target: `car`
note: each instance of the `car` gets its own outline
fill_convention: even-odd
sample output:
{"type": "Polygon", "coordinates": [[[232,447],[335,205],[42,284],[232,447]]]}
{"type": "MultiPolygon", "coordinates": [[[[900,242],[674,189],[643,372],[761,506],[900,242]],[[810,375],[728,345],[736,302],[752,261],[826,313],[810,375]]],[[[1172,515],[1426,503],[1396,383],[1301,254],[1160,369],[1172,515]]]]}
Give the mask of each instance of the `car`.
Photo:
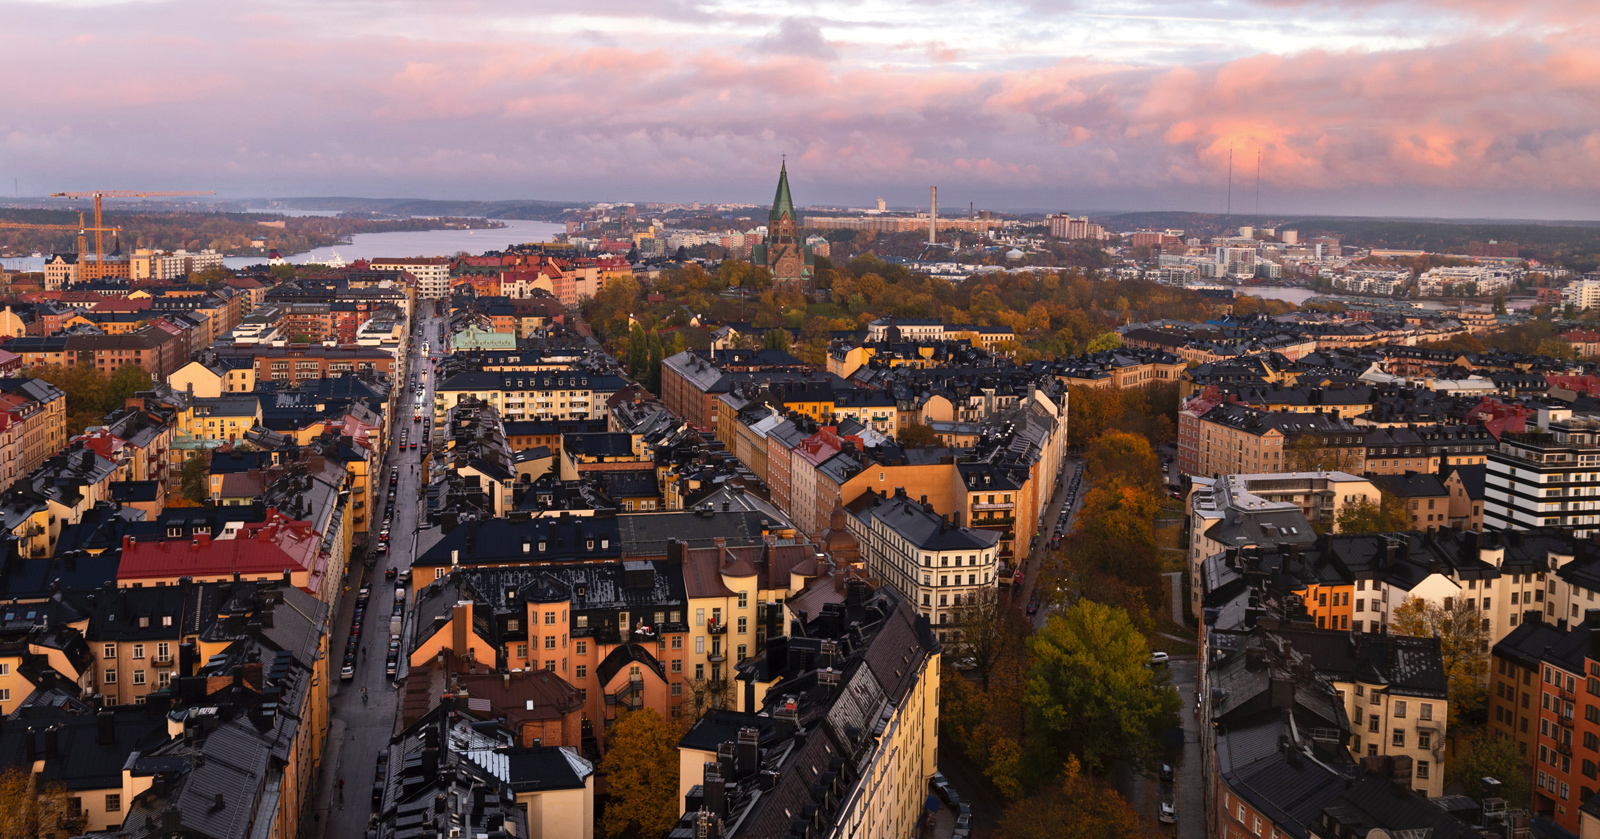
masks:
{"type": "MultiPolygon", "coordinates": [[[[412,576],[410,568],[399,571],[398,578],[399,582],[406,585],[409,585],[412,576]]],[[[403,600],[403,594],[401,596],[403,600]]]]}
{"type": "Polygon", "coordinates": [[[395,578],[398,570],[392,567],[385,570],[385,580],[392,582],[395,578]]]}
{"type": "Polygon", "coordinates": [[[1174,782],[1174,770],[1171,764],[1161,763],[1159,771],[1159,779],[1166,782],[1174,782]]]}
{"type": "Polygon", "coordinates": [[[347,681],[354,679],[355,665],[353,660],[347,659],[342,666],[340,673],[340,680],[347,681]]]}
{"type": "Polygon", "coordinates": [[[1039,608],[1039,604],[1036,600],[1028,604],[1026,611],[1027,615],[1031,617],[1037,614],[1039,608]]]}
{"type": "Polygon", "coordinates": [[[961,801],[960,796],[942,773],[935,773],[930,779],[929,783],[933,793],[953,808],[959,808],[961,801]]]}
{"type": "Polygon", "coordinates": [[[1157,651],[1152,653],[1149,664],[1154,665],[1165,665],[1169,663],[1170,659],[1169,654],[1163,651],[1157,651]]]}
{"type": "Polygon", "coordinates": [[[966,657],[958,660],[954,663],[954,667],[958,670],[963,671],[968,671],[976,669],[978,665],[977,659],[973,657],[966,657]]]}
{"type": "Polygon", "coordinates": [[[1158,811],[1158,821],[1164,824],[1175,824],[1177,820],[1177,815],[1175,807],[1173,803],[1166,801],[1160,803],[1158,811]]]}
{"type": "Polygon", "coordinates": [[[370,584],[363,584],[358,591],[358,598],[364,599],[370,596],[371,589],[370,584]]]}
{"type": "Polygon", "coordinates": [[[970,814],[964,813],[957,816],[954,830],[952,834],[952,839],[964,839],[971,836],[971,819],[970,814]]]}

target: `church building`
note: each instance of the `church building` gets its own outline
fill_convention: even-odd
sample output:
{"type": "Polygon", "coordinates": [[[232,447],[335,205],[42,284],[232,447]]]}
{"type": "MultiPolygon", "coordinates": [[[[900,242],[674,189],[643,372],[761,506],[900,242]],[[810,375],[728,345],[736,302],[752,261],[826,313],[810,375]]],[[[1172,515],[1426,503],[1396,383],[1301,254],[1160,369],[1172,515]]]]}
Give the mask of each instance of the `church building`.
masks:
{"type": "Polygon", "coordinates": [[[813,277],[814,256],[810,248],[806,246],[800,232],[800,219],[791,198],[787,179],[786,162],[780,168],[780,176],[772,208],[770,212],[765,241],[752,249],[752,261],[769,269],[777,285],[802,284],[809,287],[813,277]]]}

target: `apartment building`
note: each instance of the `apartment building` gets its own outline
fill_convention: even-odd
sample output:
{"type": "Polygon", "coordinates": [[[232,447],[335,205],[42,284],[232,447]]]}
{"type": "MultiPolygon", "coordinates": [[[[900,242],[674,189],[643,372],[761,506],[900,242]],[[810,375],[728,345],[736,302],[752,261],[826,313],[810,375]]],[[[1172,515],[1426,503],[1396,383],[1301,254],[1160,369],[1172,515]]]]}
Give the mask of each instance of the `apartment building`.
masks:
{"type": "Polygon", "coordinates": [[[1366,450],[1363,430],[1329,413],[1268,413],[1220,400],[1219,396],[1202,394],[1186,401],[1178,414],[1178,469],[1192,476],[1296,471],[1310,459],[1351,474],[1361,474],[1365,469],[1366,450]]]}
{"type": "Polygon", "coordinates": [[[415,257],[411,258],[380,258],[371,260],[370,265],[371,269],[377,271],[400,271],[408,273],[415,279],[416,292],[418,299],[434,299],[447,297],[449,293],[449,284],[451,268],[451,260],[445,257],[415,257]]]}
{"type": "Polygon", "coordinates": [[[1215,478],[1195,477],[1187,502],[1190,523],[1189,564],[1191,579],[1190,603],[1192,614],[1199,616],[1204,590],[1201,577],[1205,560],[1228,549],[1297,545],[1304,547],[1314,543],[1317,526],[1336,533],[1338,517],[1346,508],[1365,502],[1378,504],[1381,492],[1369,480],[1343,472],[1294,472],[1260,474],[1226,475],[1215,478]]]}
{"type": "Polygon", "coordinates": [[[1544,654],[1566,638],[1567,633],[1563,625],[1545,622],[1543,609],[1529,609],[1518,626],[1493,646],[1490,670],[1488,728],[1491,733],[1513,739],[1519,754],[1531,765],[1536,754],[1540,736],[1540,706],[1544,674],[1542,660],[1544,654]]]}
{"type": "Polygon", "coordinates": [[[261,382],[272,381],[286,387],[296,387],[303,383],[320,379],[365,374],[388,376],[395,370],[396,359],[393,354],[377,349],[354,347],[333,348],[319,346],[291,347],[230,346],[212,348],[220,361],[231,365],[233,359],[246,358],[252,360],[255,380],[261,382]]]}
{"type": "Polygon", "coordinates": [[[459,373],[439,382],[435,389],[434,413],[436,426],[443,423],[445,413],[463,399],[472,398],[489,403],[506,422],[529,420],[603,420],[607,415],[607,401],[628,384],[618,376],[569,371],[538,373],[480,371],[459,373]]]}
{"type": "Polygon", "coordinates": [[[787,835],[796,829],[816,839],[909,839],[921,835],[928,781],[938,765],[937,699],[939,690],[939,646],[928,625],[898,593],[886,588],[870,594],[854,590],[816,615],[801,615],[804,636],[769,637],[764,656],[742,668],[738,678],[751,701],[742,711],[711,714],[692,727],[679,743],[681,814],[673,835],[702,835],[741,839],[787,835]],[[833,769],[841,752],[858,756],[848,773],[833,769]],[[842,725],[847,713],[872,725],[842,725]],[[801,720],[816,721],[802,729],[801,720]]]}
{"type": "Polygon", "coordinates": [[[8,465],[15,468],[15,474],[25,474],[37,468],[48,458],[66,445],[66,401],[64,392],[42,379],[10,377],[0,379],[0,409],[6,416],[8,432],[13,438],[20,460],[8,465]]]}
{"type": "Polygon", "coordinates": [[[960,624],[962,606],[976,606],[982,593],[995,591],[998,585],[997,552],[998,532],[969,528],[952,523],[948,515],[939,516],[924,495],[920,502],[910,499],[902,486],[892,496],[869,493],[850,507],[849,528],[861,545],[861,553],[869,576],[883,580],[906,596],[915,612],[929,620],[943,641],[948,629],[960,624]]]}
{"type": "Polygon", "coordinates": [[[1284,653],[1299,656],[1329,688],[1351,728],[1347,745],[1350,761],[1376,756],[1408,758],[1413,769],[1411,788],[1434,798],[1442,794],[1448,715],[1447,681],[1439,639],[1392,635],[1352,635],[1347,632],[1312,628],[1279,621],[1264,621],[1265,634],[1253,629],[1215,632],[1206,642],[1213,650],[1244,651],[1247,658],[1254,656],[1263,666],[1273,645],[1280,644],[1284,653]]]}
{"type": "Polygon", "coordinates": [[[1483,521],[1486,528],[1493,530],[1524,529],[1545,526],[1572,528],[1579,536],[1591,535],[1600,524],[1600,418],[1576,417],[1569,420],[1549,423],[1547,431],[1503,435],[1497,449],[1488,454],[1483,521]]]}

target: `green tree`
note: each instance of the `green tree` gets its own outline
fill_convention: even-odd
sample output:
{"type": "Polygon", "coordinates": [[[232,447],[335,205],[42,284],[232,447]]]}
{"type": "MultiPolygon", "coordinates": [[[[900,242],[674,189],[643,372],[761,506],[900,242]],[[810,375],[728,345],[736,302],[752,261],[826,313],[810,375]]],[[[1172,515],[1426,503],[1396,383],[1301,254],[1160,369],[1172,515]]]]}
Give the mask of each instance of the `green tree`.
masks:
{"type": "Polygon", "coordinates": [[[1119,758],[1141,763],[1157,754],[1160,732],[1176,724],[1180,700],[1164,669],[1148,667],[1149,647],[1124,610],[1082,598],[1068,608],[1050,617],[1044,628],[1027,640],[1032,663],[1027,675],[1024,698],[1037,730],[1063,758],[1076,755],[1090,771],[1104,775],[1119,758]]]}
{"type": "Polygon", "coordinates": [[[766,331],[763,337],[762,348],[769,350],[777,350],[787,352],[792,348],[792,335],[787,329],[779,328],[774,328],[766,331]]]}
{"type": "Polygon", "coordinates": [[[1539,342],[1535,350],[1535,354],[1546,357],[1568,360],[1576,359],[1576,351],[1572,344],[1559,338],[1547,338],[1539,342]]]}
{"type": "Polygon", "coordinates": [[[942,444],[937,433],[928,425],[917,422],[910,422],[898,428],[897,439],[901,446],[905,448],[921,448],[936,447],[942,444]]]}
{"type": "Polygon", "coordinates": [[[634,324],[629,331],[628,354],[628,371],[631,378],[638,382],[643,382],[647,379],[648,357],[648,340],[640,324],[634,324]]]}
{"type": "Polygon", "coordinates": [[[1119,334],[1113,331],[1107,331],[1097,335],[1085,348],[1086,353],[1094,353],[1122,347],[1123,342],[1119,334]]]}
{"type": "Polygon", "coordinates": [[[1424,638],[1437,638],[1448,684],[1449,724],[1452,729],[1463,725],[1487,699],[1486,683],[1488,676],[1488,635],[1481,612],[1464,597],[1453,597],[1448,608],[1414,597],[1409,597],[1395,609],[1389,624],[1390,632],[1424,638]]]}
{"type": "Polygon", "coordinates": [[[645,388],[654,394],[659,394],[661,387],[661,364],[664,359],[663,348],[659,335],[656,330],[651,330],[648,337],[645,388]]]}
{"type": "Polygon", "coordinates": [[[1495,295],[1492,308],[1493,314],[1499,315],[1503,315],[1507,314],[1506,299],[1504,293],[1495,295]]]}
{"type": "Polygon", "coordinates": [[[1512,738],[1487,732],[1480,732],[1460,739],[1456,744],[1454,760],[1448,765],[1447,782],[1461,784],[1463,793],[1474,800],[1480,800],[1483,793],[1481,779],[1489,776],[1502,782],[1501,795],[1513,809],[1530,807],[1531,789],[1528,767],[1518,752],[1516,743],[1512,738]]]}
{"type": "Polygon", "coordinates": [[[1403,499],[1385,490],[1380,495],[1380,502],[1375,504],[1366,498],[1348,505],[1339,513],[1336,523],[1336,532],[1348,534],[1360,534],[1402,532],[1410,529],[1410,521],[1403,499]]]}
{"type": "Polygon", "coordinates": [[[210,496],[209,485],[209,455],[194,452],[184,463],[181,470],[181,493],[184,498],[194,504],[199,505],[206,503],[210,496]]]}
{"type": "Polygon", "coordinates": [[[1076,758],[1068,757],[1061,782],[1041,794],[1009,805],[995,834],[996,839],[1132,839],[1160,835],[1160,831],[1140,818],[1131,806],[1111,786],[1084,775],[1076,758]]]}
{"type": "Polygon", "coordinates": [[[129,364],[120,368],[110,377],[103,405],[107,414],[124,406],[125,401],[139,392],[149,390],[152,385],[152,380],[148,372],[142,367],[136,364],[129,364]]]}
{"type": "Polygon", "coordinates": [[[675,731],[655,710],[646,708],[627,713],[617,720],[608,737],[609,747],[600,768],[608,782],[610,796],[601,825],[604,835],[610,839],[653,839],[666,833],[676,821],[678,812],[679,763],[675,731]]]}

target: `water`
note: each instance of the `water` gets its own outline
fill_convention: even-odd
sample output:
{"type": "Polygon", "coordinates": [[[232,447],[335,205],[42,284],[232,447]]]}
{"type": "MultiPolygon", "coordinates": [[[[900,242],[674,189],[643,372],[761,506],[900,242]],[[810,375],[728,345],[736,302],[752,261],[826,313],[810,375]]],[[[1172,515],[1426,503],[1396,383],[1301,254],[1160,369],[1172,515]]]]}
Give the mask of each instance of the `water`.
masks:
{"type": "MultiPolygon", "coordinates": [[[[501,249],[511,244],[551,241],[556,234],[565,232],[564,224],[519,220],[504,220],[504,228],[481,230],[442,230],[355,234],[350,242],[287,257],[288,261],[298,264],[324,262],[335,252],[347,262],[382,257],[450,256],[463,251],[472,254],[501,249]]],[[[21,257],[0,260],[7,271],[43,272],[45,258],[21,257]]],[[[225,257],[225,265],[230,268],[242,268],[266,263],[265,256],[225,257]]],[[[324,215],[319,211],[288,211],[285,215],[324,215]]]]}
{"type": "MultiPolygon", "coordinates": [[[[451,256],[459,252],[474,254],[501,249],[511,244],[551,241],[556,234],[565,232],[564,224],[519,220],[504,220],[505,228],[481,230],[442,230],[355,234],[349,244],[340,244],[286,257],[292,264],[323,263],[335,253],[348,263],[358,259],[451,256]]],[[[224,264],[230,268],[241,268],[265,263],[265,257],[259,256],[227,257],[224,264]]]]}
{"type": "MultiPolygon", "coordinates": [[[[1313,297],[1341,300],[1374,302],[1383,298],[1328,293],[1306,288],[1277,286],[1240,286],[1234,288],[1237,294],[1288,301],[1298,306],[1313,297]]],[[[1438,310],[1488,311],[1490,305],[1470,302],[1458,303],[1430,300],[1406,300],[1411,304],[1421,309],[1438,310]]],[[[1508,310],[1521,310],[1529,308],[1537,302],[1532,296],[1507,299],[1508,310]]]]}

